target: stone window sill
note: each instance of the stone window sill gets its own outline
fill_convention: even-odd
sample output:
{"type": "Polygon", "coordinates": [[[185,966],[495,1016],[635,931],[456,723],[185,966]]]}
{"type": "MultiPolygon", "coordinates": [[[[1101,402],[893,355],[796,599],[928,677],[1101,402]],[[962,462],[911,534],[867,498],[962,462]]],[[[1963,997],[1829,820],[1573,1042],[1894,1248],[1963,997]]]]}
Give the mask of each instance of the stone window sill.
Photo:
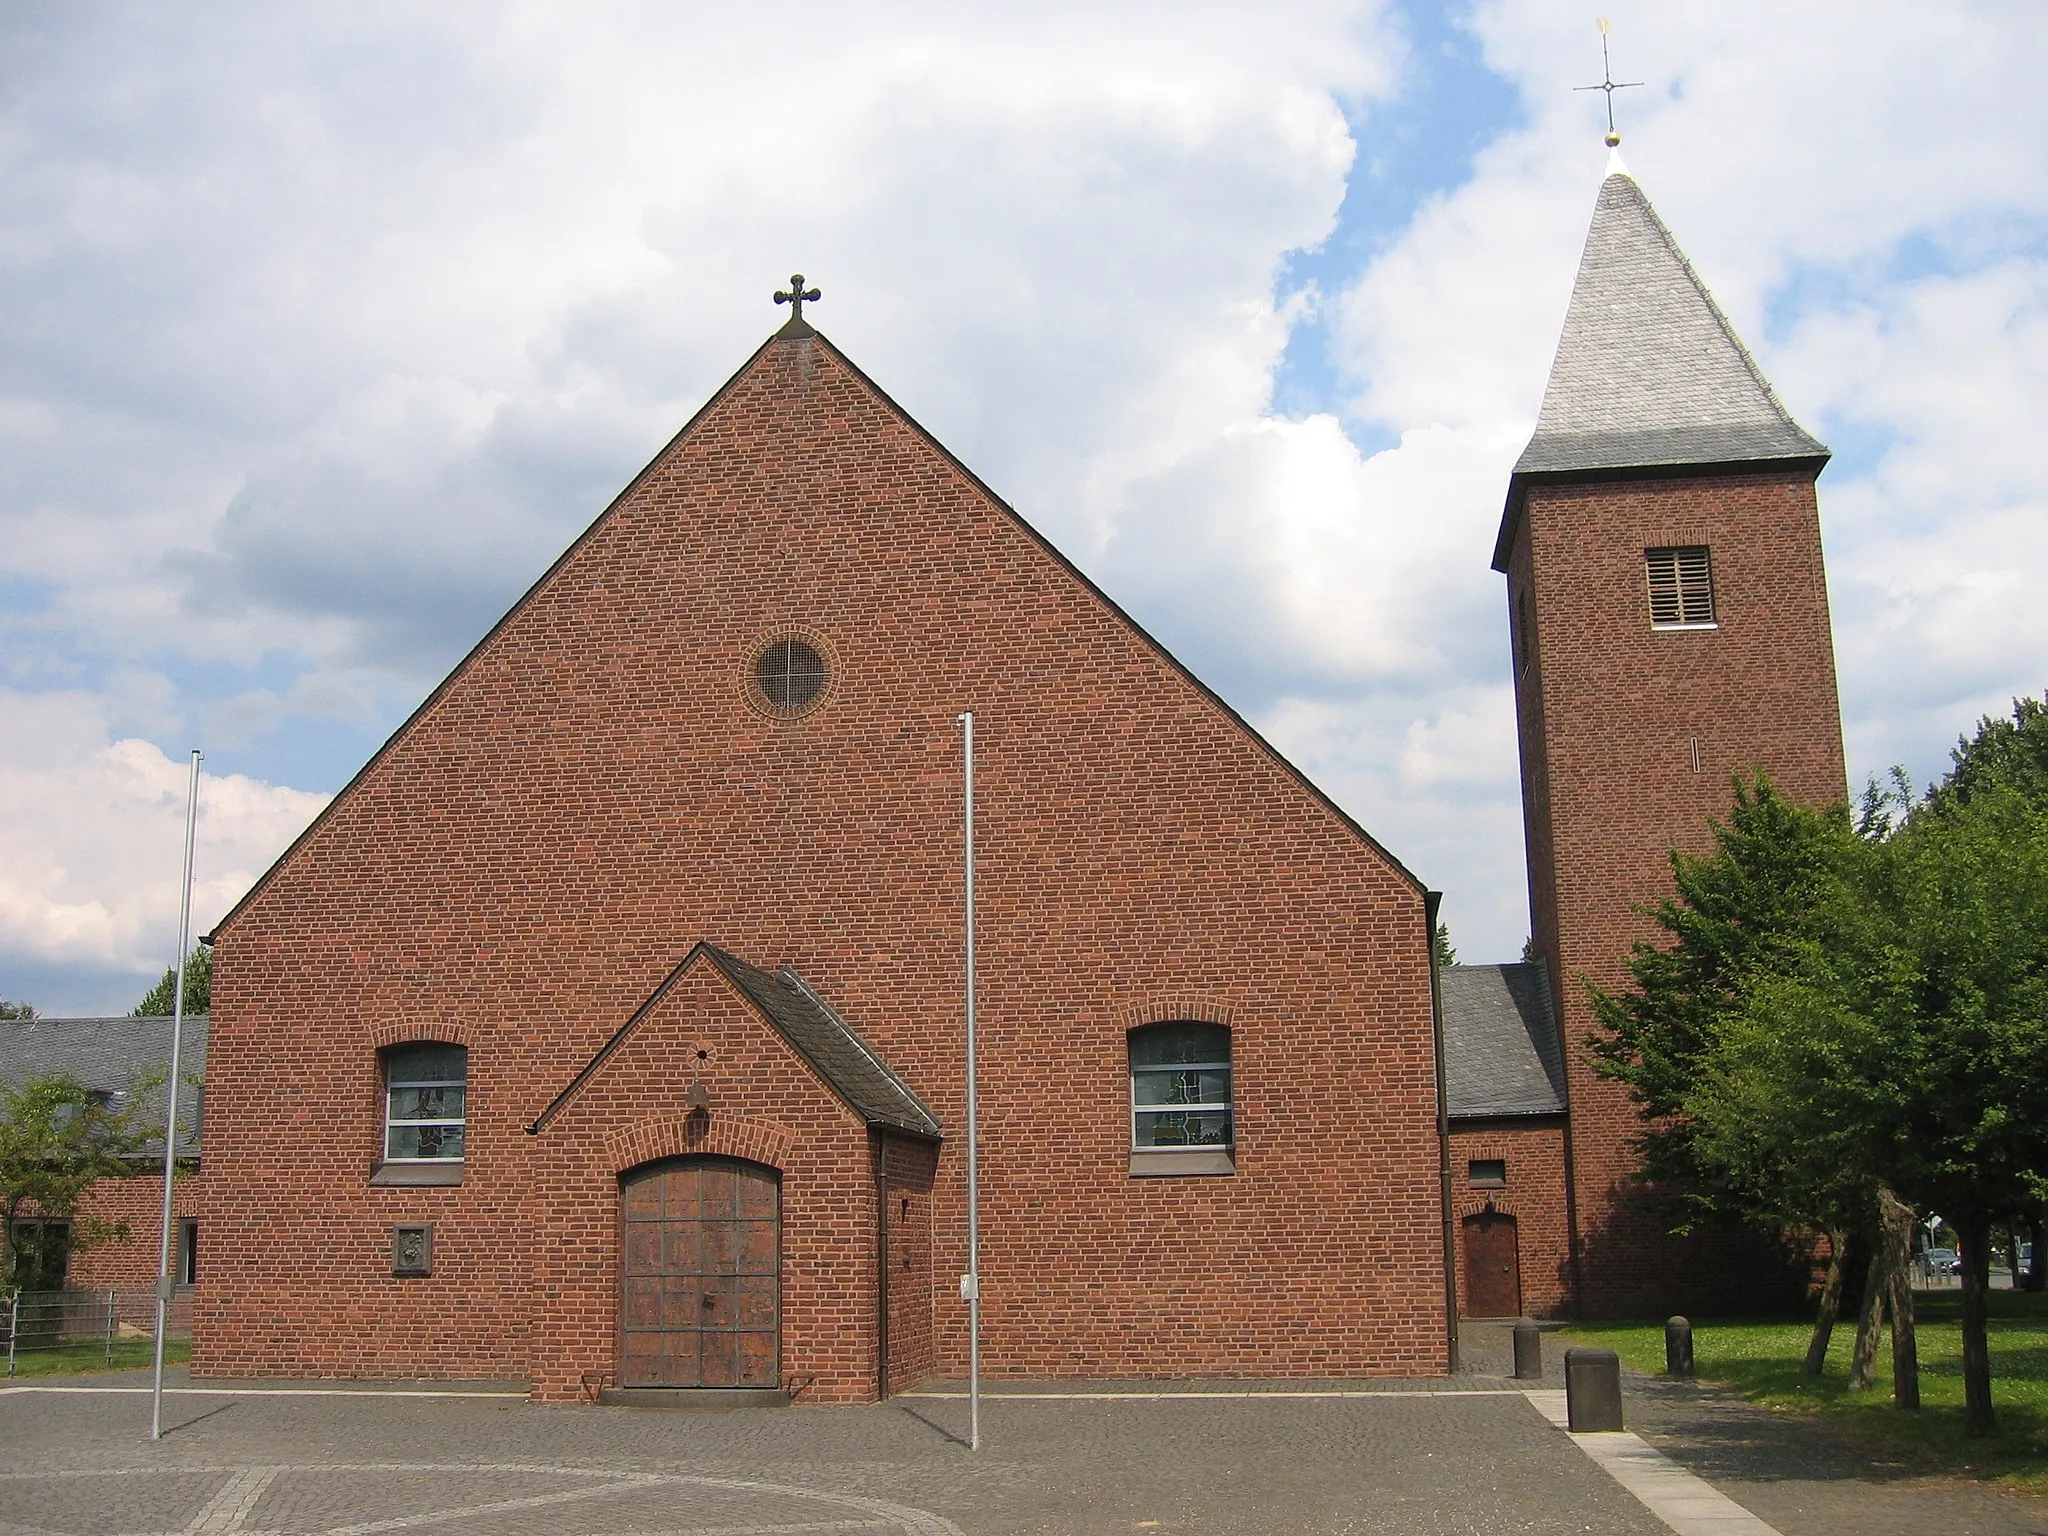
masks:
{"type": "Polygon", "coordinates": [[[1235,1174],[1234,1152],[1218,1149],[1184,1150],[1134,1150],[1130,1154],[1129,1172],[1132,1177],[1211,1176],[1235,1174]]]}
{"type": "Polygon", "coordinates": [[[387,1162],[375,1165],[368,1181],[373,1186],[424,1187],[459,1187],[463,1182],[464,1164],[457,1159],[442,1162],[426,1163],[387,1162]]]}

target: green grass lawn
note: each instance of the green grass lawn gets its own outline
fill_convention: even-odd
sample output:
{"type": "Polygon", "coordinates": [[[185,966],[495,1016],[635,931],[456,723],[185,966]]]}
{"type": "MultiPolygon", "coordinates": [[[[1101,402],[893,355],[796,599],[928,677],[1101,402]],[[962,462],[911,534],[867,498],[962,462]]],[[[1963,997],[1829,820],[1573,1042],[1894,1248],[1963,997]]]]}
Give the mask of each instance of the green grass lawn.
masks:
{"type": "MultiPolygon", "coordinates": [[[[53,1348],[18,1348],[14,1362],[15,1378],[146,1368],[154,1363],[154,1341],[148,1337],[115,1339],[110,1365],[104,1340],[64,1344],[53,1348]]],[[[190,1355],[190,1340],[166,1340],[165,1358],[167,1365],[188,1363],[190,1355]]],[[[4,1332],[0,1332],[0,1346],[5,1344],[4,1332]]]]}
{"type": "MultiPolygon", "coordinates": [[[[1824,1415],[1854,1440],[1935,1469],[2005,1480],[2034,1492],[2048,1492],[2048,1295],[1993,1291],[1989,1296],[1989,1339],[1998,1434],[1974,1441],[1964,1434],[1959,1292],[1939,1291],[1916,1296],[1917,1339],[1923,1409],[1912,1414],[1891,1407],[1890,1334],[1880,1344],[1876,1385],[1856,1394],[1846,1387],[1856,1321],[1848,1316],[1834,1331],[1825,1372],[1818,1381],[1803,1380],[1798,1372],[1811,1336],[1810,1322],[1694,1319],[1694,1352],[1698,1376],[1729,1386],[1750,1400],[1780,1409],[1824,1415]]],[[[1660,1374],[1665,1364],[1663,1319],[1650,1323],[1576,1323],[1566,1331],[1571,1341],[1614,1348],[1628,1367],[1660,1374]]]]}

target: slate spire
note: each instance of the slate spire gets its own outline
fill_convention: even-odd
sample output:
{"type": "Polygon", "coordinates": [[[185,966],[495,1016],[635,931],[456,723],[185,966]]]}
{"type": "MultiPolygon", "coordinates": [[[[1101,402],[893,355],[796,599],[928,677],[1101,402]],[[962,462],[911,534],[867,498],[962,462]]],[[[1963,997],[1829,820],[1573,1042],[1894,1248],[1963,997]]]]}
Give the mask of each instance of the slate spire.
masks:
{"type": "Polygon", "coordinates": [[[1624,467],[1824,456],[1827,451],[1793,421],[1616,152],[1604,178],[1533,439],[1517,465],[1517,472],[1624,467]]]}
{"type": "Polygon", "coordinates": [[[1503,570],[1522,496],[1530,480],[1609,479],[1648,474],[1804,464],[1818,472],[1829,451],[1792,420],[1691,265],[1615,151],[1610,155],[1534,435],[1515,467],[1495,565],[1503,570]]]}

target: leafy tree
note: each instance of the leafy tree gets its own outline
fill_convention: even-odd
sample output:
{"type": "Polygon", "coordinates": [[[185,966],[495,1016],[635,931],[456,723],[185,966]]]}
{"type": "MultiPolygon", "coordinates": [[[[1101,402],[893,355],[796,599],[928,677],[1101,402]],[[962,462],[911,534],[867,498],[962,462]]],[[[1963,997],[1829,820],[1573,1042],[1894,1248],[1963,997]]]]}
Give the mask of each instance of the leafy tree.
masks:
{"type": "MultiPolygon", "coordinates": [[[[207,1013],[209,1009],[212,974],[212,952],[204,946],[196,946],[185,961],[185,987],[184,1010],[187,1015],[207,1013]]],[[[131,1017],[170,1016],[174,1013],[176,977],[173,968],[167,967],[161,979],[132,1011],[131,1017]]]]}
{"type": "Polygon", "coordinates": [[[25,1002],[12,1002],[0,997],[0,1020],[12,1020],[29,1021],[39,1017],[38,1009],[25,1002]]]}
{"type": "MultiPolygon", "coordinates": [[[[1678,1190],[1669,1205],[1681,1227],[1705,1210],[1828,1226],[1845,1252],[1843,1223],[1863,1222],[1877,1250],[1854,1379],[1867,1382],[1880,1306],[1891,1311],[1899,1403],[1915,1406],[1910,1290],[1902,1273],[1915,1210],[1941,1210],[1962,1248],[1965,1415],[1973,1436],[1994,1431],[1985,1308],[1993,1224],[2048,1203],[2048,865],[2048,713],[2021,700],[2010,723],[1989,720],[1956,750],[1954,770],[1916,806],[1901,774],[1890,791],[1871,790],[1856,826],[1842,806],[1818,813],[1785,804],[1762,778],[1738,789],[1735,810],[1708,857],[1673,861],[1679,895],[1651,910],[1671,946],[1639,946],[1630,961],[1635,990],[1594,999],[1604,1031],[1602,1069],[1630,1084],[1647,1119],[1642,1139],[1646,1169],[1678,1190]]],[[[1815,1349],[1824,1353],[1828,1294],[1838,1294],[1840,1274],[1831,1273],[1815,1349]]]]}
{"type": "Polygon", "coordinates": [[[1440,968],[1457,964],[1457,953],[1451,942],[1450,932],[1446,923],[1438,922],[1433,935],[1433,949],[1435,964],[1440,968]]]}
{"type": "Polygon", "coordinates": [[[1993,784],[2002,784],[2016,791],[2036,806],[2048,807],[2048,702],[2030,698],[2015,699],[2009,721],[1984,716],[1974,737],[1960,739],[1951,753],[1951,770],[1927,793],[1929,805],[1944,806],[1965,802],[1993,784]]]}
{"type": "Polygon", "coordinates": [[[1871,1020],[1849,1073],[1829,1087],[1840,1113],[1866,1115],[1888,1135],[1878,1152],[1902,1193],[1923,1209],[1938,1209],[1957,1231],[1962,1249],[1963,1359],[1969,1433],[1989,1434],[1994,1427],[1985,1314],[1992,1223],[2003,1214],[2040,1209],[2048,1191],[2048,925],[2048,805],[2034,799],[2012,780],[1989,774],[1961,793],[1931,795],[1887,843],[1878,903],[1888,928],[1886,951],[1867,979],[1871,1020]]]}
{"type": "Polygon", "coordinates": [[[1670,939],[1666,946],[1638,943],[1627,960],[1635,988],[1615,996],[1592,988],[1593,1007],[1604,1034],[1593,1043],[1602,1073],[1628,1084],[1645,1118],[1638,1144],[1650,1199],[1677,1231],[1690,1231],[1705,1218],[1732,1217],[1768,1226],[1817,1228],[1829,1233],[1831,1258],[1806,1369],[1818,1375],[1839,1308],[1852,1230],[1876,1230],[1877,1178],[1851,1127],[1815,1121],[1773,1049],[1809,1013],[1849,1006],[1837,957],[1852,950],[1868,919],[1858,894],[1870,848],[1841,804],[1819,812],[1788,801],[1761,772],[1751,781],[1736,778],[1731,816],[1713,829],[1715,847],[1707,855],[1672,855],[1675,894],[1647,912],[1670,939]]]}
{"type": "Polygon", "coordinates": [[[1747,990],[1759,977],[1798,974],[1845,919],[1844,880],[1856,840],[1845,806],[1818,812],[1784,799],[1765,773],[1734,780],[1734,807],[1727,822],[1713,825],[1715,848],[1701,857],[1674,850],[1671,859],[1676,894],[1645,910],[1670,939],[1666,946],[1638,942],[1627,959],[1634,989],[1614,996],[1592,987],[1593,1008],[1604,1035],[1593,1042],[1601,1073],[1628,1084],[1647,1121],[1641,1144],[1649,1179],[1674,1186],[1679,1230],[1688,1230],[1697,1216],[1730,1211],[1729,1194],[1694,1154],[1694,1126],[1680,1116],[1728,1022],[1747,1005],[1747,990]]]}
{"type": "MultiPolygon", "coordinates": [[[[121,1102],[88,1089],[65,1074],[0,1087],[0,1217],[9,1233],[24,1215],[70,1222],[74,1250],[126,1233],[124,1224],[80,1219],[77,1204],[95,1180],[135,1172],[133,1159],[147,1148],[150,1138],[146,1123],[152,1094],[144,1083],[121,1102]]],[[[16,1253],[9,1244],[0,1289],[16,1290],[34,1256],[16,1253]]]]}

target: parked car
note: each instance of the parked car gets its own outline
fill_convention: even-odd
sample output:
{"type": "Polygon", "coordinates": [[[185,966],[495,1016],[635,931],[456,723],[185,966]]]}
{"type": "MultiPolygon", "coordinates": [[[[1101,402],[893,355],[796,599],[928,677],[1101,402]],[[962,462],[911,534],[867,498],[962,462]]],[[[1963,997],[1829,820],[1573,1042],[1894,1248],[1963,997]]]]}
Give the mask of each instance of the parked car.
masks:
{"type": "Polygon", "coordinates": [[[1929,1275],[1951,1275],[1958,1272],[1960,1265],[1958,1250],[1950,1248],[1932,1248],[1923,1251],[1920,1256],[1926,1265],[1929,1275]]]}

